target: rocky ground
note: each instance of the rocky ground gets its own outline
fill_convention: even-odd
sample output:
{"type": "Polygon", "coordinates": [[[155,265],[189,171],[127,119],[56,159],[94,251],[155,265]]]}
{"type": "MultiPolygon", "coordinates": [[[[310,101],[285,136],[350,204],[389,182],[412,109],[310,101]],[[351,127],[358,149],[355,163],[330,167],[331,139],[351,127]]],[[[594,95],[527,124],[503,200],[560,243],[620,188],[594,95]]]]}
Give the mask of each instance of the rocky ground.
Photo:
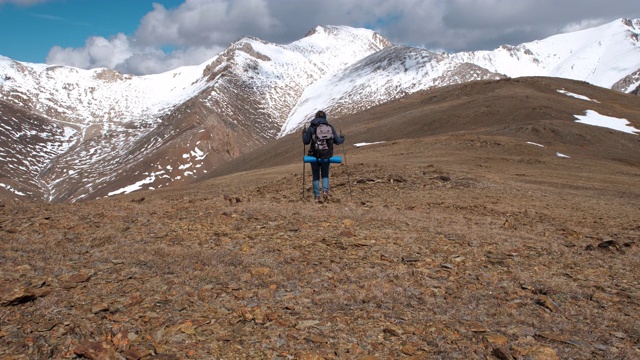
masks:
{"type": "Polygon", "coordinates": [[[4,201],[0,206],[0,359],[575,359],[640,359],[640,170],[639,165],[572,154],[571,158],[558,157],[554,151],[516,139],[475,135],[450,135],[423,139],[403,140],[349,150],[348,164],[332,166],[332,197],[324,204],[311,203],[309,170],[305,170],[306,198],[302,200],[302,167],[298,164],[259,170],[216,178],[188,188],[139,193],[77,204],[46,204],[4,201]]]}

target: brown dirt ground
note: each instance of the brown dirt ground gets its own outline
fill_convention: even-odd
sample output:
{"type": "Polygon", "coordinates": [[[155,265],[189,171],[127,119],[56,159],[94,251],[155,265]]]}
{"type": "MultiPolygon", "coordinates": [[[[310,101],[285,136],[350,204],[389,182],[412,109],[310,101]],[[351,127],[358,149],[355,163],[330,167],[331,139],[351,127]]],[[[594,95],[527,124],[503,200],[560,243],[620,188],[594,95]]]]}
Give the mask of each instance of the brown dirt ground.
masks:
{"type": "Polygon", "coordinates": [[[335,122],[347,134],[347,163],[332,166],[332,196],[326,204],[310,202],[310,173],[305,169],[306,199],[302,199],[302,166],[297,160],[303,150],[296,133],[217,170],[211,179],[190,187],[138,193],[74,204],[44,204],[6,201],[0,205],[0,359],[412,359],[640,359],[640,143],[637,136],[571,122],[571,114],[583,114],[585,104],[554,91],[558,86],[601,101],[586,108],[628,119],[638,128],[639,98],[617,94],[581,83],[552,79],[524,79],[498,82],[482,82],[421,93],[335,122]],[[350,143],[385,141],[356,149],[350,143]]]}

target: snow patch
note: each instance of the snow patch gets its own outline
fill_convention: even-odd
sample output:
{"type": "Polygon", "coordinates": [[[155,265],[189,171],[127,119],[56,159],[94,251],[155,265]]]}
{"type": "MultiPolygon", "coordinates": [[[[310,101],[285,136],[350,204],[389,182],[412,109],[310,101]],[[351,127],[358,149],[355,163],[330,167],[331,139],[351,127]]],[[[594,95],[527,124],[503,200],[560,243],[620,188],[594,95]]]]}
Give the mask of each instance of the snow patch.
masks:
{"type": "Polygon", "coordinates": [[[376,142],[366,143],[367,142],[357,143],[353,144],[353,146],[357,147],[357,148],[365,146],[378,144],[385,143],[385,141],[380,141],[376,142]]]}
{"type": "Polygon", "coordinates": [[[573,93],[568,91],[562,90],[557,90],[557,92],[564,94],[568,96],[583,100],[588,101],[599,103],[599,101],[591,99],[585,96],[573,93]]]}
{"type": "Polygon", "coordinates": [[[27,195],[15,189],[10,186],[3,183],[0,183],[0,187],[4,188],[9,191],[13,192],[14,194],[22,196],[26,196],[27,195]]]}
{"type": "Polygon", "coordinates": [[[596,126],[603,127],[632,134],[637,135],[640,131],[631,125],[627,119],[621,118],[611,117],[599,114],[598,112],[591,110],[587,110],[584,115],[574,115],[579,120],[574,120],[579,123],[596,126]]]}
{"type": "Polygon", "coordinates": [[[150,176],[133,184],[118,190],[111,192],[108,193],[108,196],[110,196],[122,194],[126,194],[142,189],[142,185],[149,184],[154,182],[156,178],[155,176],[150,176]]]}
{"type": "Polygon", "coordinates": [[[204,159],[205,158],[207,154],[202,151],[197,147],[195,147],[193,151],[192,150],[191,155],[195,157],[195,159],[199,161],[204,159]]]}

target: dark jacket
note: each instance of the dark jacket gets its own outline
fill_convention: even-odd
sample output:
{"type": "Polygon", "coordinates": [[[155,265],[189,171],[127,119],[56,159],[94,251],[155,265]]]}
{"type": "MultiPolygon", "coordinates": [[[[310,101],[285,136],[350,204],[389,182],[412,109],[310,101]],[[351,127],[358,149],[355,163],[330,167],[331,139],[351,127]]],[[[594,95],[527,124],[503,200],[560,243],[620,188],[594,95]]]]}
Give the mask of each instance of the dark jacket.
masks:
{"type": "Polygon", "coordinates": [[[311,143],[315,129],[319,124],[326,124],[332,127],[333,134],[334,139],[333,143],[339,145],[343,143],[345,139],[341,134],[339,137],[334,127],[330,124],[328,122],[325,118],[320,118],[316,117],[311,121],[310,125],[307,129],[302,135],[303,144],[307,145],[311,143]]]}

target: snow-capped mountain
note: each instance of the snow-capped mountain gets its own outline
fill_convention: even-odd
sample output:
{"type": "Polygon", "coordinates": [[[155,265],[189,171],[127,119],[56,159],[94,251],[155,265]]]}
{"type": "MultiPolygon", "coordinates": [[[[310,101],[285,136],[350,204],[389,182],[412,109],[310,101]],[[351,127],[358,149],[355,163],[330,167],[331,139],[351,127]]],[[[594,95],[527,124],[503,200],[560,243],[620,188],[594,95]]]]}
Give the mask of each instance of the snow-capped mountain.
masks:
{"type": "Polygon", "coordinates": [[[317,109],[324,109],[333,117],[353,113],[416,91],[475,80],[536,75],[567,77],[626,92],[636,91],[640,85],[640,20],[622,19],[597,28],[561,35],[517,46],[504,46],[493,51],[447,54],[393,44],[373,31],[340,26],[318,26],[298,41],[285,45],[273,44],[250,37],[241,39],[213,59],[198,66],[184,67],[166,73],[139,77],[120,74],[110,70],[82,70],[68,67],[21,63],[0,56],[0,169],[0,194],[50,201],[73,201],[125,193],[140,189],[153,189],[197,180],[214,167],[301,127],[317,109]]]}
{"type": "Polygon", "coordinates": [[[504,77],[541,76],[558,77],[585,81],[601,87],[637,94],[640,88],[640,20],[621,19],[598,27],[550,37],[546,39],[513,46],[503,46],[492,51],[480,51],[449,54],[430,52],[422,49],[399,46],[386,48],[350,66],[334,76],[324,78],[307,88],[282,130],[281,136],[301,127],[307,116],[313,109],[324,108],[334,116],[351,113],[416,91],[468,81],[504,77]]]}
{"type": "Polygon", "coordinates": [[[427,50],[403,46],[391,46],[377,52],[345,68],[336,75],[325,77],[307,87],[281,130],[280,137],[302,127],[309,118],[309,114],[315,113],[316,109],[324,109],[334,117],[357,112],[382,103],[417,91],[439,86],[451,85],[475,80],[490,79],[497,79],[505,76],[490,71],[470,63],[451,61],[447,55],[434,53],[427,50]]]}
{"type": "Polygon", "coordinates": [[[479,51],[454,54],[450,57],[457,62],[471,62],[491,71],[499,72],[510,77],[533,76],[546,76],[582,80],[601,87],[610,88],[624,92],[632,92],[640,86],[640,77],[638,73],[640,66],[640,19],[631,20],[622,19],[610,23],[581,31],[553,36],[545,39],[515,46],[503,46],[493,51],[479,51]]]}
{"type": "Polygon", "coordinates": [[[2,127],[7,129],[0,137],[4,150],[0,159],[5,164],[0,171],[5,190],[15,194],[51,201],[73,201],[84,198],[119,194],[143,188],[158,188],[178,182],[193,181],[213,167],[276,138],[291,109],[295,105],[305,88],[324,76],[332,75],[354,62],[392,44],[371,30],[318,26],[302,39],[287,45],[270,44],[251,37],[240,39],[211,61],[198,66],[180,68],[163,74],[138,77],[119,74],[110,70],[83,70],[67,67],[20,63],[7,58],[0,58],[0,100],[4,107],[0,117],[2,127]],[[25,111],[38,119],[38,126],[15,126],[18,111],[25,111]],[[62,135],[52,138],[52,129],[40,133],[41,123],[46,124],[62,135]]]}

